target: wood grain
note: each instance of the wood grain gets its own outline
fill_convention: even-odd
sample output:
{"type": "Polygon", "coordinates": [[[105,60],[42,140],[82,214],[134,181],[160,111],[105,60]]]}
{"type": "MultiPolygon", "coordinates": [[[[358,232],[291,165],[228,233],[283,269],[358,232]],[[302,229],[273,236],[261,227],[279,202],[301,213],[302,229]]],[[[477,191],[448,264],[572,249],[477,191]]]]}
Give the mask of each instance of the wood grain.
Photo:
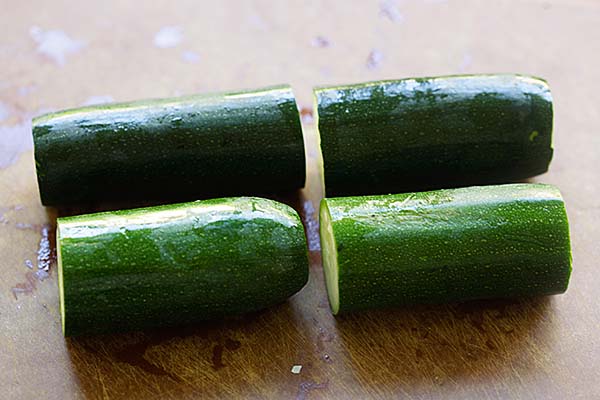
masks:
{"type": "MultiPolygon", "coordinates": [[[[111,1],[96,4],[61,1],[1,2],[4,18],[0,26],[0,270],[0,398],[45,399],[298,398],[453,398],[600,399],[600,310],[595,303],[600,286],[597,263],[600,258],[600,209],[598,205],[600,169],[600,83],[597,65],[600,52],[600,4],[593,1],[348,1],[232,2],[158,1],[140,8],[139,3],[111,1]],[[32,115],[47,110],[76,106],[108,96],[120,100],[269,85],[289,81],[298,95],[308,140],[309,184],[301,194],[284,199],[303,213],[311,247],[311,274],[309,284],[289,301],[274,308],[240,318],[217,321],[183,330],[154,331],[64,340],[61,336],[56,272],[51,266],[48,278],[38,269],[52,261],[52,231],[57,211],[39,205],[28,122],[32,115]],[[564,195],[571,224],[575,269],[566,295],[513,302],[495,301],[372,312],[334,319],[328,308],[322,274],[314,210],[321,195],[314,129],[311,122],[311,86],[462,72],[522,72],[548,78],[555,100],[555,156],[550,172],[535,180],[559,185],[564,195]],[[158,48],[153,40],[162,27],[175,27],[174,47],[158,48]],[[65,34],[49,50],[40,34],[53,30],[65,34]],[[299,375],[291,372],[293,365],[303,365],[299,375]]],[[[86,210],[70,209],[57,212],[73,213],[105,207],[97,204],[86,210]]]]}

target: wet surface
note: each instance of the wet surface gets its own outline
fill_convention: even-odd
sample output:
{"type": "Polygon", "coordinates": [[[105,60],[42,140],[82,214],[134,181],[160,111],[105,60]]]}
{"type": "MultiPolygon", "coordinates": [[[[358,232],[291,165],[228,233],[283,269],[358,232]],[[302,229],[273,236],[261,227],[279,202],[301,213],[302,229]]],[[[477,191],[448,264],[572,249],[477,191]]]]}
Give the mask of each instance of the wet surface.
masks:
{"type": "Polygon", "coordinates": [[[325,48],[332,46],[330,41],[327,37],[319,35],[314,37],[311,42],[312,47],[325,48]]]}
{"type": "Polygon", "coordinates": [[[33,272],[29,271],[25,273],[25,280],[16,284],[11,289],[13,295],[15,300],[19,299],[18,295],[22,294],[29,295],[33,293],[37,287],[38,279],[33,272]]]}
{"type": "Polygon", "coordinates": [[[319,229],[318,216],[311,200],[305,200],[303,203],[303,221],[307,237],[307,242],[309,252],[320,251],[320,240],[319,229]]]}
{"type": "Polygon", "coordinates": [[[199,62],[200,60],[200,56],[198,53],[191,51],[183,51],[181,55],[182,60],[188,63],[195,64],[199,62]]]}
{"type": "Polygon", "coordinates": [[[224,351],[235,351],[241,347],[241,342],[227,338],[226,337],[224,344],[218,343],[213,346],[212,351],[212,356],[211,360],[213,370],[219,370],[227,365],[223,362],[223,355],[224,351]]]}
{"type": "Polygon", "coordinates": [[[0,124],[0,169],[5,168],[14,163],[22,153],[33,148],[33,141],[31,135],[31,122],[27,119],[15,124],[7,125],[0,124]]]}
{"type": "Polygon", "coordinates": [[[52,61],[59,66],[63,66],[67,63],[67,58],[83,49],[86,46],[84,41],[75,39],[62,30],[45,30],[37,26],[32,26],[29,32],[31,37],[37,46],[37,51],[46,58],[52,61]]]}
{"type": "Polygon", "coordinates": [[[138,343],[128,346],[121,351],[115,353],[114,356],[117,361],[126,363],[141,369],[142,370],[147,373],[158,376],[167,376],[176,381],[181,381],[177,376],[170,373],[161,367],[148,361],[148,360],[145,356],[147,350],[153,344],[149,341],[138,343]]]}
{"type": "Polygon", "coordinates": [[[395,23],[399,23],[404,21],[404,17],[400,10],[399,6],[400,0],[381,0],[379,4],[380,16],[389,20],[395,23]]]}
{"type": "Polygon", "coordinates": [[[0,208],[0,227],[11,231],[15,230],[34,233],[38,238],[37,247],[34,253],[35,255],[35,262],[30,258],[25,258],[21,263],[24,267],[22,276],[17,283],[12,286],[10,290],[15,300],[18,300],[21,295],[30,295],[34,293],[38,287],[38,284],[51,276],[53,267],[56,263],[55,244],[55,230],[51,224],[43,224],[19,222],[20,218],[27,214],[27,208],[22,205],[13,206],[0,208]]]}
{"type": "Polygon", "coordinates": [[[8,106],[0,102],[0,123],[9,117],[10,113],[8,106]]]}
{"type": "Polygon", "coordinates": [[[217,344],[213,346],[211,361],[212,359],[212,367],[215,371],[216,370],[223,368],[225,365],[222,360],[223,354],[223,347],[221,344],[217,344]]]}
{"type": "Polygon", "coordinates": [[[308,381],[300,383],[297,395],[296,396],[296,400],[304,400],[308,398],[311,392],[319,390],[328,388],[329,384],[329,381],[319,383],[312,381],[308,381]]]}
{"type": "MultiPolygon", "coordinates": [[[[32,273],[39,281],[43,281],[51,275],[52,269],[56,262],[56,245],[55,228],[49,224],[31,224],[18,222],[13,224],[16,229],[37,232],[40,236],[37,252],[36,265],[34,268],[33,262],[29,259],[25,259],[24,263],[27,268],[33,269],[32,273]]],[[[36,286],[33,286],[30,292],[34,290],[36,286]]]]}
{"type": "Polygon", "coordinates": [[[159,48],[166,48],[175,47],[180,44],[183,39],[184,32],[182,27],[178,26],[165,26],[160,29],[154,36],[154,45],[159,48]]]}
{"type": "Polygon", "coordinates": [[[374,49],[370,51],[366,60],[366,67],[371,70],[378,69],[381,65],[383,61],[384,57],[382,52],[378,49],[374,49]]]}

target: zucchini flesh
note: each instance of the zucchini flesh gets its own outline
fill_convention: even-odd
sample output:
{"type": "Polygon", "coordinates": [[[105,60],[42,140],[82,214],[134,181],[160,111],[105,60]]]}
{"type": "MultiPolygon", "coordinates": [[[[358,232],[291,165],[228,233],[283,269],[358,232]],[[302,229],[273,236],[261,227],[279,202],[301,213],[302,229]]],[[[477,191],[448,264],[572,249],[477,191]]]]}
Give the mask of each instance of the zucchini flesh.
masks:
{"type": "Polygon", "coordinates": [[[397,193],[401,192],[495,183],[505,183],[530,177],[546,172],[553,154],[552,143],[553,109],[551,93],[545,81],[532,77],[516,75],[467,75],[457,76],[380,81],[342,86],[318,88],[314,90],[314,113],[317,123],[324,166],[324,179],[326,192],[329,196],[397,193]]]}
{"type": "Polygon", "coordinates": [[[61,245],[60,229],[57,228],[56,235],[56,248],[58,273],[59,293],[59,297],[61,320],[61,324],[63,333],[67,332],[65,331],[65,319],[64,290],[63,273],[63,269],[61,245]]]}
{"type": "Polygon", "coordinates": [[[338,272],[337,248],[330,215],[327,202],[322,202],[320,209],[320,234],[322,254],[323,266],[329,302],[333,313],[337,315],[339,308],[339,288],[338,281],[339,277],[338,272]]]}
{"type": "Polygon", "coordinates": [[[240,314],[261,309],[282,302],[302,288],[308,280],[308,259],[303,227],[296,212],[284,204],[260,198],[226,198],[163,206],[77,216],[58,219],[57,240],[59,281],[63,329],[66,336],[103,333],[192,324],[208,319],[240,314]]]}
{"type": "Polygon", "coordinates": [[[297,190],[305,185],[305,153],[303,136],[297,107],[291,87],[283,85],[253,91],[189,96],[185,97],[92,106],[43,115],[32,120],[36,167],[40,194],[43,205],[57,205],[108,201],[174,201],[230,195],[250,195],[297,190]]]}
{"type": "Polygon", "coordinates": [[[571,270],[571,256],[568,221],[562,197],[556,187],[540,184],[512,184],[506,185],[450,189],[428,192],[323,199],[320,208],[323,264],[331,308],[334,314],[366,309],[390,307],[423,303],[442,303],[477,299],[525,297],[563,293],[567,289],[571,270]]]}

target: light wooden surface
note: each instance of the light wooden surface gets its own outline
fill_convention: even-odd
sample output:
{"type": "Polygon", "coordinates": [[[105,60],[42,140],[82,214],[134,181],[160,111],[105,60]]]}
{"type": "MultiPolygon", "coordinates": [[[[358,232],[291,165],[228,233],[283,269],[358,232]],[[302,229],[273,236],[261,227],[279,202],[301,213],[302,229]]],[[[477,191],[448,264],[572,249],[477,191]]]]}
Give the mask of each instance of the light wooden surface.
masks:
{"type": "MultiPolygon", "coordinates": [[[[206,398],[458,398],[585,399],[600,398],[600,275],[598,271],[600,227],[599,187],[600,169],[600,80],[598,64],[600,49],[600,3],[592,0],[534,1],[326,1],[120,2],[38,1],[0,2],[0,250],[0,397],[12,399],[123,398],[129,399],[206,398]],[[311,251],[311,277],[308,286],[284,305],[236,320],[214,322],[184,331],[164,331],[64,340],[60,331],[56,271],[53,267],[45,280],[37,267],[48,265],[55,211],[40,207],[27,121],[37,113],[108,99],[121,100],[253,87],[289,81],[295,88],[301,108],[311,108],[310,90],[313,85],[465,72],[520,72],[546,77],[555,97],[555,157],[549,173],[535,180],[559,185],[564,195],[571,224],[574,270],[570,287],[565,295],[523,302],[485,302],[370,313],[335,319],[328,310],[318,251],[311,251]],[[299,374],[291,374],[293,365],[303,365],[299,374]]],[[[313,250],[316,224],[311,213],[320,196],[314,161],[314,132],[305,109],[305,128],[310,140],[310,183],[299,199],[290,199],[305,213],[313,250]]]]}

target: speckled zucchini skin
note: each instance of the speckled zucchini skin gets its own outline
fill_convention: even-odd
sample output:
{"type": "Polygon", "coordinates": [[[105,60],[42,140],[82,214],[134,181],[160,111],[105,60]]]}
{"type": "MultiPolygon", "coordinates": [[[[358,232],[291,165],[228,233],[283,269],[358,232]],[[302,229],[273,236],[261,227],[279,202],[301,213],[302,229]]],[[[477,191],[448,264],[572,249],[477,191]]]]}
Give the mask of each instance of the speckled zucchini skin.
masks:
{"type": "Polygon", "coordinates": [[[333,233],[337,247],[339,298],[339,313],[368,309],[427,303],[455,302],[476,299],[525,297],[563,293],[567,288],[571,270],[571,257],[568,222],[564,204],[558,189],[550,185],[536,184],[513,184],[506,185],[453,189],[406,194],[322,199],[321,214],[328,208],[331,217],[333,233]]]}
{"type": "Polygon", "coordinates": [[[58,218],[59,272],[64,333],[68,336],[190,324],[211,318],[239,314],[264,308],[282,302],[304,286],[308,277],[307,251],[303,227],[296,212],[284,204],[260,198],[228,198],[131,210],[58,218]]]}
{"type": "Polygon", "coordinates": [[[303,138],[297,107],[291,88],[286,85],[252,91],[103,105],[87,107],[44,115],[33,120],[33,133],[38,180],[42,204],[56,205],[94,202],[100,200],[194,200],[200,197],[231,195],[251,195],[265,193],[292,191],[303,187],[305,182],[305,156],[303,138]]]}
{"type": "Polygon", "coordinates": [[[326,191],[328,195],[394,193],[417,190],[444,188],[474,184],[505,183],[530,177],[547,171],[553,153],[552,146],[553,107],[551,93],[545,81],[531,77],[515,75],[468,75],[375,82],[315,89],[314,94],[323,159],[326,191]]]}

